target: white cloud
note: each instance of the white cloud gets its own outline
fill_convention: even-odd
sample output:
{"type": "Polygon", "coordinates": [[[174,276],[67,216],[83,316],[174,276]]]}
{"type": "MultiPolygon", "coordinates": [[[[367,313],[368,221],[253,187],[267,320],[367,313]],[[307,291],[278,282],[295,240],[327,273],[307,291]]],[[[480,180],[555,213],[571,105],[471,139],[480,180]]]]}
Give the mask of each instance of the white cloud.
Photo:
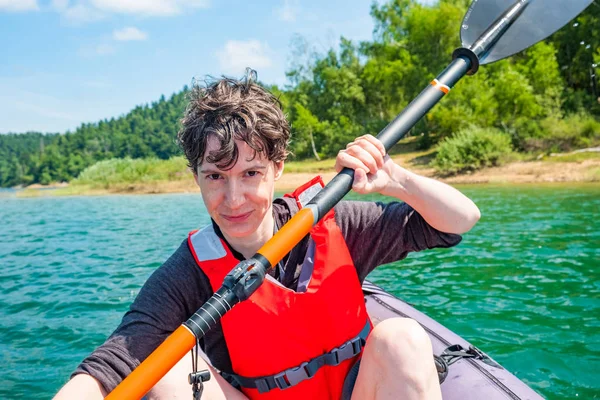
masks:
{"type": "Polygon", "coordinates": [[[139,41],[146,40],[148,36],[145,32],[141,31],[134,27],[125,27],[124,29],[118,30],[113,31],[113,39],[120,41],[139,41]]]}
{"type": "Polygon", "coordinates": [[[103,11],[121,14],[162,15],[172,15],[177,14],[179,10],[175,1],[165,0],[155,0],[151,1],[145,0],[91,0],[91,3],[97,8],[103,11]]]}
{"type": "Polygon", "coordinates": [[[31,11],[40,10],[36,0],[0,0],[0,11],[31,11]]]}
{"type": "Polygon", "coordinates": [[[276,14],[280,20],[287,22],[293,22],[296,20],[296,16],[299,12],[298,0],[284,0],[284,4],[280,7],[276,9],[276,14]]]}
{"type": "Polygon", "coordinates": [[[268,45],[257,40],[252,39],[245,41],[238,41],[232,40],[228,41],[222,49],[217,52],[217,56],[220,66],[220,70],[225,74],[240,76],[244,73],[246,67],[250,67],[254,69],[269,68],[273,64],[270,56],[272,52],[268,45]]]}
{"type": "Polygon", "coordinates": [[[209,0],[120,0],[91,0],[91,4],[96,8],[103,11],[111,13],[150,16],[169,16],[179,14],[186,8],[207,8],[210,4],[209,0]]]}
{"type": "Polygon", "coordinates": [[[110,44],[106,43],[102,43],[96,45],[81,47],[79,51],[80,56],[88,58],[99,56],[105,56],[113,54],[117,51],[114,46],[110,44]]]}
{"type": "Polygon", "coordinates": [[[191,8],[209,8],[210,6],[210,0],[183,0],[179,2],[181,3],[181,4],[191,8]]]}
{"type": "Polygon", "coordinates": [[[96,45],[95,52],[97,55],[109,55],[114,53],[116,49],[112,46],[108,44],[101,44],[97,46],[96,45]]]}
{"type": "Polygon", "coordinates": [[[62,11],[67,9],[69,4],[69,0],[52,0],[52,2],[51,3],[53,8],[57,10],[62,11]]]}
{"type": "MultiPolygon", "coordinates": [[[[43,5],[45,10],[53,10],[59,13],[70,22],[77,23],[82,23],[94,21],[102,19],[106,17],[110,14],[120,14],[142,16],[171,16],[181,14],[187,9],[200,8],[206,8],[210,7],[210,0],[47,0],[43,5]]],[[[32,11],[41,10],[37,0],[0,0],[0,12],[5,11],[32,11]]]]}
{"type": "Polygon", "coordinates": [[[91,22],[99,20],[105,16],[101,12],[83,4],[76,4],[76,5],[62,9],[61,11],[64,17],[69,21],[76,24],[91,22]]]}

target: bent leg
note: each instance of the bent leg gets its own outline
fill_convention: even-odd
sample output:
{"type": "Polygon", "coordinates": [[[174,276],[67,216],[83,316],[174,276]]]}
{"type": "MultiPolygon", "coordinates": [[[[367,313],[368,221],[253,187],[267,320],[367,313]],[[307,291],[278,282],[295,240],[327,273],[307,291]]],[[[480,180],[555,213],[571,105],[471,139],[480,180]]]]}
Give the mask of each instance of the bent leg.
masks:
{"type": "MultiPolygon", "coordinates": [[[[183,359],[178,362],[154,387],[145,397],[149,400],[184,399],[188,400],[192,398],[192,388],[188,381],[188,376],[192,371],[192,364],[190,355],[186,355],[183,359]]],[[[202,396],[202,400],[222,400],[226,399],[243,400],[247,400],[246,396],[231,385],[224,379],[199,356],[197,371],[209,369],[211,373],[210,381],[204,382],[204,388],[202,396]]]]}
{"type": "Polygon", "coordinates": [[[441,399],[441,391],[436,368],[433,359],[433,354],[431,342],[425,331],[416,321],[406,318],[392,318],[381,322],[375,327],[367,340],[354,390],[351,399],[403,399],[407,400],[420,399],[441,399]]]}

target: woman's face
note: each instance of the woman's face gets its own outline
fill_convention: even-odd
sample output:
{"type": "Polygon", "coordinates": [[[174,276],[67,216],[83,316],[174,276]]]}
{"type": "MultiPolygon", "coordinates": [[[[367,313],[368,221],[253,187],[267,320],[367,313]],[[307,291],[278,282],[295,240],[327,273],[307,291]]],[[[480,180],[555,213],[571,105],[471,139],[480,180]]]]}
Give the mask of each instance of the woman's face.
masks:
{"type": "Polygon", "coordinates": [[[243,238],[248,237],[256,233],[263,234],[268,232],[261,232],[261,228],[273,224],[263,224],[266,218],[272,218],[271,206],[274,194],[274,182],[280,178],[283,171],[283,162],[276,163],[265,158],[259,153],[252,159],[255,153],[244,141],[235,141],[239,151],[239,156],[235,165],[230,170],[221,170],[216,165],[206,161],[206,156],[212,151],[218,150],[220,146],[219,142],[216,138],[211,136],[208,140],[204,159],[199,167],[195,178],[201,190],[203,200],[211,217],[220,228],[226,238],[243,238]]]}

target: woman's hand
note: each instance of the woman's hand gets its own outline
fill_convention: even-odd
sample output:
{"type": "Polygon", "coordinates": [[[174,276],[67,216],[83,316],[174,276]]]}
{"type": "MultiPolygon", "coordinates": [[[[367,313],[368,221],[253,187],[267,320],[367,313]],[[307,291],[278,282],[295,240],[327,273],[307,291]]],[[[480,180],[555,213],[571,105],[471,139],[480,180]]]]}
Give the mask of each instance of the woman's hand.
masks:
{"type": "Polygon", "coordinates": [[[395,164],[386,153],[385,147],[379,140],[370,134],[366,134],[357,138],[346,146],[346,149],[340,150],[336,159],[335,169],[338,173],[345,167],[355,170],[354,179],[352,188],[355,192],[363,194],[374,193],[382,193],[392,181],[392,172],[395,164]]]}
{"type": "Polygon", "coordinates": [[[347,145],[346,149],[340,151],[336,159],[335,169],[338,173],[345,167],[355,170],[352,189],[360,194],[377,193],[392,197],[405,202],[411,206],[433,227],[443,232],[461,234],[471,229],[480,217],[480,211],[472,201],[457,190],[441,182],[415,174],[394,163],[386,153],[384,146],[380,141],[371,135],[363,135],[347,145]]]}

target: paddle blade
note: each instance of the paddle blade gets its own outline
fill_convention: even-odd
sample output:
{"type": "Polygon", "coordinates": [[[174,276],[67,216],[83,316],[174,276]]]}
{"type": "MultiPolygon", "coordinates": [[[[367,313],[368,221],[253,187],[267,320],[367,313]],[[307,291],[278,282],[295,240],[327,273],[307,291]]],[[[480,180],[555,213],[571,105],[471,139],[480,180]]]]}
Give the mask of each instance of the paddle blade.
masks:
{"type": "Polygon", "coordinates": [[[521,3],[525,6],[520,16],[507,29],[488,52],[480,57],[480,64],[486,64],[503,59],[519,52],[548,37],[574,18],[595,0],[474,0],[465,16],[461,28],[461,39],[463,47],[470,48],[488,29],[495,22],[510,8],[521,3]]]}

